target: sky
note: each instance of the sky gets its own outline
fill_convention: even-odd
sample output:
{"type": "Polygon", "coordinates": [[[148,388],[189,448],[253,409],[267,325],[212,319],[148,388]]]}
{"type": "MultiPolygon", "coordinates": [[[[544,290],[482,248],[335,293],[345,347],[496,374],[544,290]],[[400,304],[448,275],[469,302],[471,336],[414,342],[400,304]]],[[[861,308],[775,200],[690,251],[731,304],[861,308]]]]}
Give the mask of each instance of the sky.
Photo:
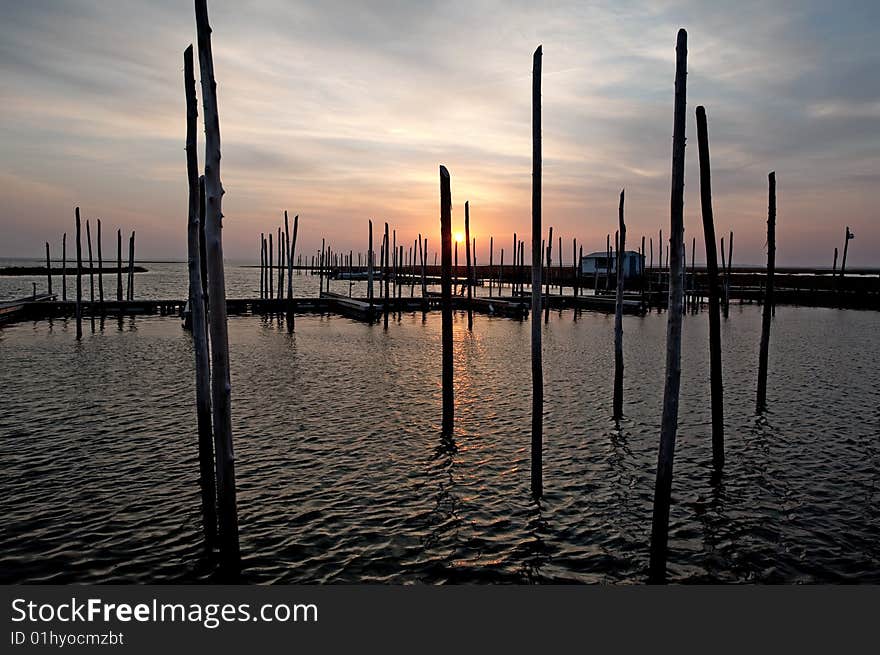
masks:
{"type": "MultiPolygon", "coordinates": [[[[451,171],[454,229],[462,230],[464,200],[468,200],[479,263],[487,263],[490,234],[509,260],[513,232],[531,242],[531,53],[543,44],[543,225],[564,238],[564,258],[570,262],[572,237],[588,251],[604,249],[606,236],[616,230],[618,194],[625,187],[628,244],[636,248],[642,236],[668,239],[675,37],[680,26],[689,34],[685,212],[686,242],[697,239],[697,262],[704,261],[694,109],[701,103],[708,113],[716,232],[735,231],[734,264],[761,264],[766,258],[767,172],[776,170],[778,189],[777,264],[829,266],[849,224],[857,238],[850,242],[848,266],[879,266],[878,190],[880,182],[880,2],[705,2],[660,0],[564,1],[470,0],[466,2],[209,0],[221,127],[225,255],[231,261],[258,261],[260,232],[275,231],[285,209],[300,216],[298,251],[310,255],[325,237],[337,252],[366,251],[368,218],[397,230],[399,242],[411,244],[419,232],[428,237],[431,253],[439,244],[439,164],[451,171]]],[[[186,255],[185,105],[182,52],[195,38],[193,3],[185,0],[0,0],[0,256],[40,257],[47,239],[58,257],[62,231],[73,232],[75,206],[109,232],[137,230],[138,259],[183,259],[186,255]]],[[[199,132],[200,163],[204,161],[204,138],[199,132]]]]}

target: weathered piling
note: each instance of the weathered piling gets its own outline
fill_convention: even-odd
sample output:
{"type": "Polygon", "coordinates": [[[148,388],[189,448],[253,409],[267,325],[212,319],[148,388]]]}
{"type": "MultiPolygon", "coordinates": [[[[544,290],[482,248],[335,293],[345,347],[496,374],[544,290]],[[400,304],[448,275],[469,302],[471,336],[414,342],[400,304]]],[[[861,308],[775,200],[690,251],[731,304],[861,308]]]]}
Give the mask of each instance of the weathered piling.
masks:
{"type": "Polygon", "coordinates": [[[670,262],[667,324],[666,372],[652,524],[649,579],[653,583],[665,582],[669,513],[671,494],[674,452],[677,426],[681,368],[682,292],[681,274],[683,269],[682,255],[684,231],[683,218],[686,120],[687,32],[680,28],[677,38],[672,163],[670,216],[670,262]]]}
{"type": "Polygon", "coordinates": [[[98,267],[98,277],[99,299],[103,311],[104,296],[103,283],[103,268],[102,245],[102,227],[101,220],[97,218],[97,245],[98,267]]]}
{"type": "Polygon", "coordinates": [[[445,166],[440,165],[440,171],[441,240],[441,325],[442,365],[442,434],[451,435],[453,431],[454,419],[453,353],[452,281],[451,189],[449,173],[445,166]]]}
{"type": "Polygon", "coordinates": [[[368,252],[367,255],[368,283],[367,293],[372,315],[373,302],[374,300],[373,267],[374,256],[373,249],[373,227],[372,220],[369,220],[368,252]]]}
{"type": "Polygon", "coordinates": [[[626,232],[624,216],[624,208],[625,190],[621,190],[619,200],[619,225],[616,267],[617,273],[614,346],[615,366],[613,404],[613,419],[618,423],[623,417],[623,378],[624,372],[623,349],[623,319],[624,274],[624,259],[626,232]]]}
{"type": "Polygon", "coordinates": [[[51,269],[50,248],[48,240],[45,244],[46,259],[47,277],[47,285],[48,293],[51,295],[53,291],[52,288],[52,276],[51,269]]]}
{"type": "MultiPolygon", "coordinates": [[[[419,234],[419,250],[421,265],[421,288],[422,298],[427,298],[426,271],[427,251],[428,241],[426,236],[423,243],[422,234],[419,234]]],[[[427,310],[427,304],[422,306],[427,310]]]]}
{"type": "Polygon", "coordinates": [[[272,299],[275,297],[274,292],[274,276],[273,235],[271,231],[268,234],[268,267],[267,271],[269,291],[268,299],[272,299]]]}
{"type": "Polygon", "coordinates": [[[384,294],[383,301],[383,316],[384,326],[387,330],[389,319],[389,287],[390,277],[389,226],[386,221],[383,244],[384,257],[383,268],[384,294]]]}
{"type": "Polygon", "coordinates": [[[552,253],[553,229],[551,225],[549,228],[549,237],[546,246],[546,271],[545,294],[546,298],[544,306],[544,320],[545,324],[549,322],[550,294],[550,277],[552,262],[552,253]]]}
{"type": "Polygon", "coordinates": [[[66,231],[62,238],[62,301],[67,302],[66,276],[66,231]]]}
{"type": "Polygon", "coordinates": [[[541,190],[542,167],[541,104],[542,46],[538,46],[533,57],[532,102],[532,254],[531,281],[531,370],[532,374],[531,441],[531,491],[537,498],[543,495],[542,462],[543,422],[543,380],[541,323],[542,231],[541,190]]]}
{"type": "Polygon", "coordinates": [[[845,275],[849,241],[853,239],[854,235],[848,226],[845,227],[845,240],[843,253],[841,263],[840,275],[841,287],[845,284],[845,275]]]}
{"type": "Polygon", "coordinates": [[[472,291],[472,285],[473,273],[471,257],[471,245],[469,219],[469,201],[465,201],[465,230],[466,252],[466,268],[467,290],[467,308],[468,330],[472,330],[473,326],[472,291]]]}
{"type": "Polygon", "coordinates": [[[188,256],[189,300],[195,364],[196,405],[200,478],[203,515],[203,529],[208,542],[212,542],[216,536],[217,530],[213,435],[211,423],[210,364],[207,335],[207,321],[201,276],[200,229],[199,203],[200,199],[197,145],[197,123],[198,113],[194,71],[193,46],[189,45],[184,52],[184,80],[187,114],[186,144],[185,148],[188,188],[187,250],[188,256]]]}
{"type": "Polygon", "coordinates": [[[766,398],[770,332],[773,303],[775,260],[776,193],[776,183],[775,172],[770,172],[768,176],[768,188],[767,257],[766,280],[760,345],[756,407],[758,413],[763,412],[767,407],[766,398]]]}
{"type": "Polygon", "coordinates": [[[128,274],[128,300],[134,300],[134,267],[135,245],[135,233],[133,230],[129,240],[129,251],[128,274]]]}
{"type": "Polygon", "coordinates": [[[87,249],[89,261],[89,271],[90,293],[90,314],[94,311],[93,307],[95,299],[94,268],[92,245],[89,220],[87,218],[86,223],[87,249]]]}
{"type": "Polygon", "coordinates": [[[81,223],[79,207],[75,207],[76,240],[77,265],[76,282],[76,302],[75,309],[76,331],[76,338],[81,340],[82,334],[82,259],[81,236],[81,223]]]}
{"type": "Polygon", "coordinates": [[[122,238],[121,229],[117,229],[117,234],[117,301],[120,302],[123,300],[122,265],[122,238]]]}
{"type": "Polygon", "coordinates": [[[722,469],[724,462],[724,434],[720,300],[720,291],[711,189],[711,174],[707,122],[705,108],[699,105],[696,109],[696,116],[699,158],[701,207],[706,251],[706,262],[708,282],[709,320],[710,382],[712,427],[713,463],[717,470],[722,469]]]}
{"type": "Polygon", "coordinates": [[[261,233],[260,240],[260,299],[265,299],[265,240],[264,233],[261,233]]]}
{"type": "Polygon", "coordinates": [[[576,238],[572,238],[572,245],[573,246],[572,253],[572,267],[573,280],[572,284],[573,286],[572,295],[577,297],[578,293],[578,269],[577,248],[576,238]]]}
{"type": "Polygon", "coordinates": [[[208,20],[206,0],[195,0],[195,4],[206,140],[205,154],[206,222],[205,228],[210,316],[209,328],[211,351],[212,385],[212,407],[215,436],[216,474],[218,493],[218,512],[221,553],[228,568],[236,569],[240,559],[234,459],[231,418],[231,394],[222,238],[222,212],[221,207],[223,191],[220,175],[220,134],[211,40],[211,30],[208,20]]]}
{"type": "MultiPolygon", "coordinates": [[[[289,277],[287,301],[288,299],[288,312],[287,319],[288,331],[291,332],[295,329],[295,313],[293,305],[293,291],[292,268],[289,268],[288,275],[289,277]]],[[[294,216],[292,240],[289,244],[289,257],[288,261],[292,262],[296,247],[298,235],[298,214],[294,216]]],[[[286,211],[285,216],[286,219],[286,211]]]]}

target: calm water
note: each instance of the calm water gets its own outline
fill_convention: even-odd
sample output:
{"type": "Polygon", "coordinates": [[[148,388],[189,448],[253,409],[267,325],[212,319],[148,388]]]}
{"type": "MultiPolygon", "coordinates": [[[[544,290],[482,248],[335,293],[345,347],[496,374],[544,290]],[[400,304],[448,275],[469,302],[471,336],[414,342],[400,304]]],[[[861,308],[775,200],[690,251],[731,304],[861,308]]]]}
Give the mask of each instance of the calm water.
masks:
{"type": "MultiPolygon", "coordinates": [[[[545,329],[545,498],[539,505],[530,498],[528,474],[530,391],[528,323],[477,316],[472,335],[462,314],[455,323],[456,429],[453,439],[440,438],[440,315],[405,314],[386,331],[338,317],[298,316],[296,334],[258,317],[230,317],[234,425],[245,580],[258,582],[640,582],[645,580],[662,385],[666,316],[625,317],[626,419],[618,432],[611,420],[612,316],[555,312],[545,329]]],[[[214,564],[201,543],[191,341],[175,317],[110,319],[76,343],[72,321],[18,324],[0,330],[0,459],[0,582],[181,582],[211,579],[214,564]]],[[[682,400],[671,519],[670,574],[677,581],[880,582],[880,365],[880,313],[778,307],[771,349],[770,411],[764,420],[753,415],[759,310],[735,306],[723,326],[728,464],[721,484],[711,483],[706,315],[685,318],[682,400]]]]}

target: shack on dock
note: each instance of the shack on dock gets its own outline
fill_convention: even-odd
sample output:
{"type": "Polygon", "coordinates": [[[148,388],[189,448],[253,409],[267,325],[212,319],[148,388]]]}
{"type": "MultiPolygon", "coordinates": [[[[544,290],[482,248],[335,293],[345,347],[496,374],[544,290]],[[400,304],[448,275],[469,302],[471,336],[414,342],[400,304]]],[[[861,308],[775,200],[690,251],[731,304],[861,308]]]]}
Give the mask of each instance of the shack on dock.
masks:
{"type": "MultiPolygon", "coordinates": [[[[617,271],[617,257],[615,253],[610,253],[610,263],[608,251],[598,251],[586,255],[581,258],[581,271],[582,275],[590,275],[597,273],[604,274],[610,270],[611,274],[616,275],[617,271]]],[[[634,277],[638,277],[642,274],[644,267],[643,257],[638,251],[624,251],[624,258],[623,271],[624,279],[634,277]]]]}

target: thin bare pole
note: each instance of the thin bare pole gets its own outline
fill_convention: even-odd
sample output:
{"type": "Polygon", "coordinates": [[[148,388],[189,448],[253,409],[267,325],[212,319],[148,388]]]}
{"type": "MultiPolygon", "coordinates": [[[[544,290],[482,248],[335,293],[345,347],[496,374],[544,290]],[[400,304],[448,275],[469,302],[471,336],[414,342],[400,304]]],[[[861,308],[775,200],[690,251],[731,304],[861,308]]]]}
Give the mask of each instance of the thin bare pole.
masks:
{"type": "Polygon", "coordinates": [[[231,411],[231,393],[222,236],[222,196],[224,192],[220,175],[220,133],[211,39],[211,30],[208,19],[206,0],[195,0],[195,6],[206,138],[205,177],[206,203],[206,224],[205,228],[210,315],[209,331],[210,335],[213,401],[212,405],[215,440],[219,527],[221,551],[228,568],[237,570],[240,558],[231,411]]]}
{"type": "Polygon", "coordinates": [[[767,245],[768,249],[765,294],[762,319],[762,328],[760,345],[757,394],[757,413],[763,412],[767,406],[766,398],[770,331],[773,307],[776,239],[775,238],[776,216],[776,183],[775,172],[770,172],[768,176],[769,194],[768,204],[767,239],[767,245]]]}
{"type": "Polygon", "coordinates": [[[619,201],[619,230],[616,267],[617,273],[614,350],[615,354],[615,368],[613,406],[613,419],[619,423],[623,416],[623,378],[624,372],[623,349],[623,318],[624,274],[624,259],[626,232],[624,217],[624,207],[625,191],[621,190],[619,201]]]}
{"type": "Polygon", "coordinates": [[[454,420],[453,351],[452,280],[451,193],[449,173],[445,166],[440,165],[440,171],[441,236],[441,290],[442,396],[442,434],[451,435],[453,431],[454,420]]]}
{"type": "Polygon", "coordinates": [[[540,498],[543,493],[542,460],[543,422],[543,380],[541,318],[542,270],[542,237],[541,186],[542,170],[541,115],[541,92],[542,46],[538,46],[533,56],[532,103],[533,177],[532,182],[532,256],[531,279],[531,369],[532,375],[531,488],[533,495],[540,498]]]}
{"type": "Polygon", "coordinates": [[[135,245],[135,232],[132,231],[129,242],[128,282],[128,300],[134,301],[134,267],[135,245]]]}
{"type": "Polygon", "coordinates": [[[102,239],[102,227],[101,220],[97,219],[97,246],[98,268],[99,301],[103,307],[104,300],[103,277],[102,239]]]}
{"type": "Polygon", "coordinates": [[[46,257],[47,279],[47,284],[48,292],[51,296],[52,292],[52,273],[51,269],[50,248],[48,240],[45,244],[46,257]]]}
{"type": "Polygon", "coordinates": [[[467,289],[467,308],[468,330],[472,330],[473,326],[472,295],[472,276],[473,274],[471,256],[471,245],[469,223],[469,202],[465,201],[465,230],[466,252],[466,267],[467,289]]]}
{"type": "Polygon", "coordinates": [[[202,492],[203,528],[207,540],[211,542],[216,538],[217,527],[213,437],[211,422],[210,377],[210,360],[207,336],[207,321],[201,276],[201,256],[199,238],[199,204],[200,200],[197,146],[197,123],[198,113],[194,71],[193,46],[189,44],[184,53],[184,74],[187,111],[186,156],[188,187],[188,214],[187,229],[189,300],[194,350],[200,483],[202,492]]]}
{"type": "MultiPolygon", "coordinates": [[[[291,333],[295,327],[295,313],[293,303],[293,288],[292,275],[290,277],[288,292],[288,302],[290,303],[288,313],[288,329],[291,333]]],[[[292,261],[296,248],[298,233],[298,214],[294,216],[293,227],[292,240],[289,245],[289,261],[292,261]]],[[[290,273],[292,274],[292,268],[290,269],[290,273]]]]}
{"type": "Polygon", "coordinates": [[[62,238],[62,301],[65,302],[67,301],[66,277],[66,231],[62,238]]]}
{"type": "Polygon", "coordinates": [[[387,330],[389,319],[389,296],[390,268],[391,254],[389,250],[390,245],[389,238],[389,227],[386,221],[385,228],[383,245],[384,249],[383,277],[384,285],[384,296],[383,300],[384,326],[387,330]]]}
{"type": "Polygon", "coordinates": [[[76,304],[75,308],[76,330],[76,337],[78,340],[82,338],[82,259],[81,236],[81,223],[79,207],[75,207],[76,240],[77,265],[76,284],[76,304]]]}
{"type": "Polygon", "coordinates": [[[681,367],[682,296],[683,292],[681,276],[683,268],[682,256],[684,232],[683,218],[686,120],[687,32],[680,28],[677,37],[672,161],[671,208],[669,298],[667,326],[666,370],[660,440],[655,491],[651,539],[649,580],[654,583],[665,582],[668,535],[669,510],[671,497],[674,452],[677,429],[681,367]]]}
{"type": "Polygon", "coordinates": [[[549,229],[549,237],[546,246],[546,265],[547,275],[545,296],[546,296],[544,308],[544,320],[545,324],[549,322],[550,294],[550,279],[552,260],[553,229],[551,225],[549,229]]]}
{"type": "Polygon", "coordinates": [[[373,251],[373,227],[372,220],[368,220],[369,228],[368,247],[367,260],[368,288],[367,293],[371,311],[372,312],[374,298],[373,267],[374,254],[373,251]]]}
{"type": "Polygon", "coordinates": [[[94,276],[93,254],[89,220],[87,218],[86,223],[87,249],[89,260],[89,270],[90,292],[90,314],[94,311],[93,308],[95,291],[94,276]]]}
{"type": "Polygon", "coordinates": [[[701,208],[706,250],[709,303],[709,325],[710,381],[712,424],[713,464],[719,471],[724,465],[724,430],[721,340],[720,289],[711,190],[711,172],[706,112],[703,106],[697,106],[696,113],[700,174],[701,208]]]}
{"type": "Polygon", "coordinates": [[[123,299],[122,264],[122,238],[121,229],[117,229],[117,301],[120,303],[123,299]]]}
{"type": "Polygon", "coordinates": [[[260,242],[260,299],[265,299],[265,237],[264,233],[261,233],[260,242]]]}

